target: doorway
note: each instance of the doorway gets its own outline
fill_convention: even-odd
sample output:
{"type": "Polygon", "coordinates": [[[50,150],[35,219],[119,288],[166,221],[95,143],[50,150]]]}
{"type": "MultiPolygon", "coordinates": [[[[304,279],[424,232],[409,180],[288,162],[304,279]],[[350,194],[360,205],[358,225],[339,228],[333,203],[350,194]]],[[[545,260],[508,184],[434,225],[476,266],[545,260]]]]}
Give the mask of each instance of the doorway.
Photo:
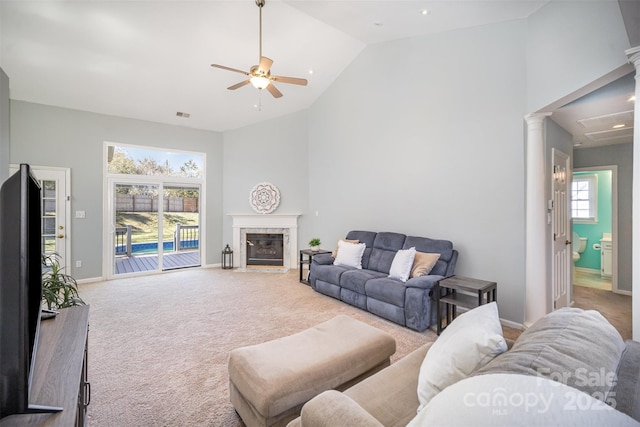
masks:
{"type": "MultiPolygon", "coordinates": [[[[621,293],[618,287],[618,221],[617,202],[618,198],[617,179],[617,166],[611,165],[574,169],[574,185],[578,182],[591,182],[593,194],[591,196],[591,207],[587,207],[587,201],[581,201],[587,210],[591,208],[594,212],[590,215],[583,213],[577,213],[572,208],[572,215],[573,219],[572,230],[576,239],[582,239],[582,250],[574,254],[574,264],[573,285],[621,293]]],[[[574,193],[571,198],[576,198],[574,193]]]]}
{"type": "MultiPolygon", "coordinates": [[[[70,213],[68,208],[69,196],[70,168],[32,166],[31,170],[41,187],[42,239],[43,255],[58,254],[60,266],[70,272],[69,261],[71,251],[69,234],[70,222],[70,213]]],[[[15,173],[20,166],[11,163],[10,168],[10,174],[15,173]]]]}
{"type": "Polygon", "coordinates": [[[202,199],[204,183],[205,157],[203,153],[196,153],[110,143],[105,143],[105,204],[108,208],[104,215],[105,250],[105,269],[108,278],[125,275],[139,275],[181,268],[200,266],[204,255],[205,243],[201,237],[205,235],[200,219],[204,213],[202,199]]]}

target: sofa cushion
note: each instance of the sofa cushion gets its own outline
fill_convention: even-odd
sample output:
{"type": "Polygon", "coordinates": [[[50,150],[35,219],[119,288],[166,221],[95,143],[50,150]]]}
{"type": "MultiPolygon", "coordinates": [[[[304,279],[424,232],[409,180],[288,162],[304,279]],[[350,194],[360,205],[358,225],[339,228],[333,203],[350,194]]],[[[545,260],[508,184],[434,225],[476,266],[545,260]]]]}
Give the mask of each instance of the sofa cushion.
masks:
{"type": "Polygon", "coordinates": [[[365,289],[367,297],[392,304],[398,307],[404,307],[405,299],[406,287],[404,283],[398,280],[387,277],[372,279],[366,282],[365,289]]]}
{"type": "Polygon", "coordinates": [[[339,283],[341,287],[345,288],[364,295],[365,293],[365,283],[369,280],[381,277],[386,277],[386,274],[370,270],[366,270],[352,269],[341,275],[339,283]]]}
{"type": "Polygon", "coordinates": [[[625,345],[617,330],[597,311],[575,308],[562,308],[547,315],[536,322],[517,339],[512,349],[497,357],[483,368],[478,370],[475,375],[494,373],[512,373],[550,378],[583,391],[593,397],[606,401],[615,382],[615,376],[625,345]]]}
{"type": "Polygon", "coordinates": [[[355,230],[347,232],[345,239],[350,240],[357,240],[361,243],[365,243],[366,248],[362,258],[362,266],[365,270],[368,268],[369,258],[373,247],[373,243],[377,234],[376,232],[355,230]]]}
{"type": "Polygon", "coordinates": [[[411,278],[418,277],[429,274],[437,262],[440,257],[440,253],[427,253],[416,251],[414,258],[414,262],[411,271],[410,276],[411,278]]]}
{"type": "Polygon", "coordinates": [[[374,240],[372,249],[369,258],[368,266],[366,268],[388,274],[397,251],[403,248],[404,241],[406,236],[402,234],[390,232],[381,232],[376,235],[374,240]]]}
{"type": "Polygon", "coordinates": [[[316,279],[325,281],[330,283],[339,284],[341,275],[346,271],[351,270],[351,268],[344,266],[337,266],[332,264],[330,265],[313,265],[313,273],[316,279]]]}
{"type": "Polygon", "coordinates": [[[452,385],[433,398],[429,403],[406,427],[445,426],[454,427],[487,425],[494,426],[537,426],[541,427],[554,426],[639,426],[635,420],[582,392],[568,386],[543,378],[512,374],[494,374],[467,378],[452,385]]]}
{"type": "Polygon", "coordinates": [[[416,251],[414,247],[411,248],[397,251],[392,263],[389,273],[389,277],[392,278],[397,279],[405,283],[409,277],[411,273],[414,262],[416,251]]]}
{"type": "Polygon", "coordinates": [[[334,265],[340,265],[362,269],[362,258],[366,245],[363,243],[354,244],[356,243],[349,243],[342,240],[338,242],[338,249],[337,256],[334,262],[334,265]]]}
{"type": "Polygon", "coordinates": [[[423,409],[433,397],[449,386],[466,377],[479,368],[485,365],[499,354],[507,350],[507,345],[503,337],[496,303],[492,302],[473,309],[460,315],[450,324],[446,328],[432,346],[426,356],[421,367],[418,382],[418,398],[420,402],[419,411],[423,409]]]}
{"type": "Polygon", "coordinates": [[[640,422],[640,399],[637,397],[640,396],[640,375],[637,374],[640,372],[640,342],[629,340],[625,342],[626,346],[618,366],[617,377],[618,381],[610,394],[611,397],[610,402],[616,409],[625,413],[640,422]]]}
{"type": "Polygon", "coordinates": [[[403,248],[415,247],[417,251],[428,253],[439,253],[440,257],[433,268],[430,274],[446,276],[449,263],[454,256],[453,245],[451,241],[445,240],[432,239],[423,237],[407,236],[404,243],[403,248]]]}

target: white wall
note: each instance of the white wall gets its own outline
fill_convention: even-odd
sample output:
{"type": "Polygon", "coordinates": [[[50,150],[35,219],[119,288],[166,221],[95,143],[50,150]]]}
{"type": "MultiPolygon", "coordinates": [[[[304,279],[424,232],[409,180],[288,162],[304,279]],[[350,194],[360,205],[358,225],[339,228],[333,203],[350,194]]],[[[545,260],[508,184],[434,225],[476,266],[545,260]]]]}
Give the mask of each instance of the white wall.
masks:
{"type": "Polygon", "coordinates": [[[518,322],[524,321],[524,148],[523,123],[526,81],[525,53],[526,21],[505,23],[369,46],[309,110],[310,210],[320,212],[312,221],[312,231],[324,241],[333,242],[352,229],[387,231],[452,240],[461,254],[456,273],[498,282],[500,316],[518,322]]]}
{"type": "Polygon", "coordinates": [[[623,65],[629,63],[624,51],[631,47],[624,25],[618,2],[605,0],[581,1],[564,1],[552,0],[528,19],[527,68],[527,100],[528,112],[535,112],[565,96],[570,94],[623,65]]]}
{"type": "Polygon", "coordinates": [[[219,252],[215,250],[220,247],[222,240],[221,232],[222,166],[222,135],[218,133],[60,108],[18,101],[11,101],[11,163],[25,163],[41,166],[71,167],[71,211],[86,210],[86,219],[72,218],[71,229],[72,248],[71,265],[75,266],[75,260],[82,260],[82,269],[72,268],[70,273],[77,279],[102,277],[102,223],[104,210],[103,203],[103,141],[205,152],[207,156],[207,179],[206,186],[207,212],[207,263],[219,263],[219,252]]]}

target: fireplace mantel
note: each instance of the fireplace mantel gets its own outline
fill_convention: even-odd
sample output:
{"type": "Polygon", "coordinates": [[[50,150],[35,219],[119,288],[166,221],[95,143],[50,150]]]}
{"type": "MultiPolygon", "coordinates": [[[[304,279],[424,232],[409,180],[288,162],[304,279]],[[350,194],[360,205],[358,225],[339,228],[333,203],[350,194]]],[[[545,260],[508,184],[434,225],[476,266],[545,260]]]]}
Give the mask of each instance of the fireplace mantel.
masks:
{"type": "MultiPolygon", "coordinates": [[[[297,239],[298,217],[302,214],[229,214],[233,220],[233,252],[240,255],[234,258],[234,267],[238,268],[242,271],[246,270],[246,248],[244,242],[247,232],[262,232],[275,233],[282,232],[284,235],[284,273],[291,268],[297,268],[297,258],[298,252],[297,239]]],[[[277,271],[277,269],[270,269],[269,271],[277,271]]]]}

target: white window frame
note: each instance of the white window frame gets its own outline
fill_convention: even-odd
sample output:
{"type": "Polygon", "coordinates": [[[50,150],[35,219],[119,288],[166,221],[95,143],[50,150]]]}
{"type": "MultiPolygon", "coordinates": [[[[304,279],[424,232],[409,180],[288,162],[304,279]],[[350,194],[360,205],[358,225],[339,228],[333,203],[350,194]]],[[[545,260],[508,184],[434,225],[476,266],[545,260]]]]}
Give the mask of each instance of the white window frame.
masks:
{"type": "Polygon", "coordinates": [[[598,224],[598,178],[597,174],[579,174],[573,176],[571,191],[571,215],[574,223],[589,224],[598,224]],[[588,182],[589,188],[589,192],[588,199],[580,199],[581,201],[588,200],[589,204],[589,215],[586,217],[578,217],[574,216],[574,210],[573,206],[576,201],[574,185],[578,182],[588,182]]]}

